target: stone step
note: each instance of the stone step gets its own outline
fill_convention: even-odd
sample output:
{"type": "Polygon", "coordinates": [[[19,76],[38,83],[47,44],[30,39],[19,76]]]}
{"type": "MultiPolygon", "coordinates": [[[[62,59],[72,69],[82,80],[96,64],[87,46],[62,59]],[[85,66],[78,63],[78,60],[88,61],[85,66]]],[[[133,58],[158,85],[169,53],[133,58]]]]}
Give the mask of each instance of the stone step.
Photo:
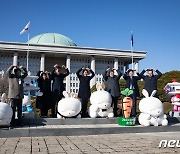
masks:
{"type": "Polygon", "coordinates": [[[28,125],[81,125],[98,124],[117,124],[118,122],[117,118],[108,118],[110,119],[104,118],[68,118],[64,119],[52,118],[23,118],[23,124],[28,125]]]}
{"type": "Polygon", "coordinates": [[[25,137],[46,136],[71,136],[90,135],[111,134],[132,133],[138,133],[159,132],[168,132],[179,131],[180,129],[180,118],[176,118],[168,117],[169,122],[169,126],[160,126],[156,127],[152,126],[148,127],[144,127],[140,125],[132,126],[122,126],[118,125],[117,120],[118,122],[118,118],[112,118],[108,119],[104,118],[95,118],[97,119],[85,118],[80,119],[74,118],[65,119],[45,118],[23,118],[23,122],[24,126],[22,127],[18,127],[11,129],[7,127],[1,128],[0,131],[0,138],[7,137],[25,137]]]}
{"type": "Polygon", "coordinates": [[[159,127],[152,126],[146,127],[138,125],[129,127],[125,126],[121,126],[117,124],[106,124],[78,125],[54,125],[34,126],[26,126],[17,128],[9,129],[8,128],[0,129],[0,138],[15,137],[27,137],[46,136],[77,136],[92,135],[109,134],[113,134],[132,133],[142,133],[161,132],[170,132],[179,131],[180,129],[180,123],[176,123],[178,124],[173,124],[166,126],[157,126],[159,127]]]}
{"type": "MultiPolygon", "coordinates": [[[[118,118],[112,118],[106,119],[108,118],[69,118],[65,119],[51,118],[23,118],[22,121],[23,119],[23,124],[26,125],[81,125],[98,124],[117,124],[118,122],[118,118]]],[[[168,119],[169,123],[178,123],[180,122],[180,118],[172,117],[169,116],[168,119]]],[[[137,122],[138,125],[138,120],[136,120],[137,122]]]]}

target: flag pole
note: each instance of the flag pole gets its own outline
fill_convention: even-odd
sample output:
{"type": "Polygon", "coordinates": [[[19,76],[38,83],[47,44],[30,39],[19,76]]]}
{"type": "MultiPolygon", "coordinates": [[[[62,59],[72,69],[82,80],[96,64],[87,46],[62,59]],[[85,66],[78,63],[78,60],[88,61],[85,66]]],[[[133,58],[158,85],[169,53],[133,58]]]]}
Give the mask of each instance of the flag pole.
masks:
{"type": "Polygon", "coordinates": [[[28,72],[29,70],[29,66],[28,68],[29,64],[29,43],[30,33],[28,28],[28,43],[27,56],[27,66],[26,67],[28,72]]]}
{"type": "Polygon", "coordinates": [[[29,46],[30,32],[30,20],[27,25],[24,27],[20,33],[20,35],[27,31],[28,31],[28,43],[27,41],[28,45],[27,50],[27,56],[26,54],[27,58],[26,56],[27,63],[26,61],[26,68],[28,72],[29,68],[28,65],[29,67],[29,46]]]}
{"type": "Polygon", "coordinates": [[[134,65],[133,62],[134,64],[133,60],[134,62],[133,58],[134,60],[133,53],[133,32],[131,30],[131,48],[132,60],[132,70],[134,70],[134,65]]]}

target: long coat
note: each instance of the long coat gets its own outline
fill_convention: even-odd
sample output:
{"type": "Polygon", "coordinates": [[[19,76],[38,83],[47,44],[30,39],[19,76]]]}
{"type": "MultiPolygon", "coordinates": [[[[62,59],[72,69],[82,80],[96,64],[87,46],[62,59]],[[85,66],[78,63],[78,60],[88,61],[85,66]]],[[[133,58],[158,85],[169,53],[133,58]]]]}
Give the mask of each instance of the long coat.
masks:
{"type": "Polygon", "coordinates": [[[147,71],[143,70],[140,74],[140,76],[144,79],[145,85],[144,87],[148,92],[150,96],[153,90],[157,90],[157,80],[161,77],[162,73],[158,70],[156,70],[157,75],[152,75],[152,77],[150,77],[147,75],[142,75],[147,71]]]}
{"type": "Polygon", "coordinates": [[[62,94],[65,89],[64,84],[63,82],[65,77],[69,75],[69,71],[67,67],[65,74],[64,72],[64,74],[62,73],[59,75],[56,74],[54,69],[51,74],[51,79],[53,82],[52,87],[52,91],[54,99],[57,100],[61,98],[62,98],[62,94]]]}
{"type": "Polygon", "coordinates": [[[119,97],[120,95],[120,89],[119,80],[122,75],[123,74],[119,71],[118,70],[118,75],[116,76],[115,74],[114,77],[110,77],[109,75],[109,71],[105,71],[104,75],[103,76],[103,77],[107,84],[107,90],[111,95],[111,96],[115,97],[119,97]]]}
{"type": "Polygon", "coordinates": [[[44,94],[41,96],[37,96],[37,98],[36,107],[41,109],[42,107],[42,105],[46,105],[48,109],[49,107],[50,109],[51,95],[51,84],[50,79],[47,79],[43,80],[41,76],[37,81],[38,81],[38,86],[40,89],[40,91],[44,94]]]}
{"type": "Polygon", "coordinates": [[[82,72],[82,67],[81,69],[79,69],[76,73],[78,77],[80,82],[78,96],[80,98],[84,97],[85,98],[89,98],[91,94],[90,89],[90,81],[95,75],[95,74],[91,69],[90,72],[92,75],[90,76],[86,76],[80,75],[81,70],[82,72]]]}
{"type": "Polygon", "coordinates": [[[8,69],[6,73],[7,77],[8,77],[9,87],[8,94],[8,98],[19,99],[23,99],[24,97],[24,89],[23,85],[24,81],[23,79],[27,76],[27,72],[26,69],[23,69],[24,73],[24,75],[20,75],[20,77],[17,77],[12,71],[14,67],[14,66],[11,65],[8,69]]]}
{"type": "Polygon", "coordinates": [[[132,84],[134,93],[135,93],[135,96],[138,97],[140,96],[139,89],[137,82],[137,81],[141,79],[141,77],[139,73],[136,74],[139,76],[133,76],[132,79],[130,78],[131,77],[126,74],[123,75],[123,77],[126,81],[126,83],[125,87],[130,89],[131,84],[132,84]]]}

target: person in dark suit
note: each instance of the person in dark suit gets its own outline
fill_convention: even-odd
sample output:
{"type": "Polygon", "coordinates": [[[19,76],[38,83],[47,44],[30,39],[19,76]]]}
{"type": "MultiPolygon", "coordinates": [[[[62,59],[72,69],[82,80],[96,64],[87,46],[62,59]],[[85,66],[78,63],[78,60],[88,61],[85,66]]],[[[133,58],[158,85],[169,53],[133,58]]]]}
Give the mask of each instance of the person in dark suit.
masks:
{"type": "MultiPolygon", "coordinates": [[[[152,69],[148,69],[144,70],[140,73],[141,78],[143,78],[145,83],[144,89],[145,88],[149,94],[149,96],[150,96],[153,90],[157,90],[157,80],[161,77],[162,73],[158,70],[152,69]],[[154,75],[153,72],[156,72],[157,74],[158,75],[154,75]],[[147,75],[145,75],[143,74],[147,71],[147,75]]],[[[157,92],[156,95],[153,97],[158,97],[158,96],[157,92]]]]}
{"type": "Polygon", "coordinates": [[[10,99],[11,105],[13,112],[12,120],[11,121],[10,125],[13,127],[17,125],[21,125],[22,109],[22,100],[24,97],[24,86],[23,88],[24,79],[28,74],[26,68],[22,67],[24,66],[17,67],[19,66],[13,66],[11,65],[8,69],[6,73],[9,83],[8,98],[10,99]],[[17,107],[18,120],[16,124],[15,117],[15,113],[17,107]]]}
{"type": "Polygon", "coordinates": [[[37,96],[36,103],[36,107],[41,109],[41,115],[42,117],[46,116],[46,118],[48,114],[48,110],[50,106],[51,98],[51,80],[50,80],[48,72],[39,72],[41,73],[37,73],[39,74],[39,78],[38,79],[37,78],[38,86],[40,89],[40,91],[44,94],[41,96],[37,96]]]}
{"type": "Polygon", "coordinates": [[[90,89],[90,81],[95,75],[95,74],[91,69],[87,68],[83,68],[79,69],[76,73],[79,79],[80,83],[79,88],[78,97],[81,98],[82,107],[81,114],[82,118],[86,117],[87,115],[86,111],[87,109],[88,100],[89,100],[91,94],[90,89]],[[91,76],[88,76],[89,71],[91,74],[91,76]],[[82,75],[80,75],[80,73],[82,70],[82,75]]]}
{"type": "Polygon", "coordinates": [[[67,68],[63,65],[61,66],[63,67],[61,67],[56,64],[54,67],[54,69],[51,74],[51,80],[53,81],[52,86],[52,94],[53,98],[52,111],[52,115],[55,119],[57,116],[57,106],[58,102],[62,99],[63,95],[63,91],[65,90],[64,84],[63,82],[65,77],[69,75],[69,71],[68,68],[67,68]]]}
{"type": "Polygon", "coordinates": [[[104,73],[103,77],[107,84],[107,91],[111,94],[112,100],[112,105],[114,105],[113,112],[114,112],[114,116],[117,117],[117,108],[118,98],[120,95],[120,89],[119,80],[122,75],[123,74],[119,71],[115,69],[110,70],[110,68],[108,68],[104,73]],[[118,75],[114,75],[114,71],[117,71],[118,73],[118,75]]]}
{"type": "Polygon", "coordinates": [[[123,77],[126,81],[126,88],[130,88],[128,89],[133,90],[133,95],[132,93],[131,97],[133,100],[133,105],[131,113],[131,116],[136,116],[136,101],[137,97],[138,97],[140,96],[139,89],[137,82],[137,81],[141,79],[141,78],[140,74],[136,71],[137,76],[134,76],[134,70],[130,69],[128,69],[124,75],[123,76],[123,77]]]}

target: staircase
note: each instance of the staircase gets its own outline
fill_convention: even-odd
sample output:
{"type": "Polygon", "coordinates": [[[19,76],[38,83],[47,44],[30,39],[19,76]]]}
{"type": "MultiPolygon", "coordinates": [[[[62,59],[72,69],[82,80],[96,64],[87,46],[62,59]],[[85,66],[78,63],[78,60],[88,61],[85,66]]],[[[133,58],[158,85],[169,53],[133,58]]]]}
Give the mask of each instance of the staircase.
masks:
{"type": "Polygon", "coordinates": [[[137,133],[158,132],[165,132],[180,131],[180,118],[168,117],[169,125],[167,126],[160,126],[156,127],[152,126],[148,127],[144,127],[138,124],[138,122],[136,126],[127,127],[118,125],[118,118],[112,118],[108,119],[104,118],[98,118],[94,119],[90,118],[69,118],[65,119],[47,118],[24,118],[23,121],[24,126],[11,129],[5,128],[0,128],[0,138],[5,137],[21,137],[42,136],[70,136],[91,135],[110,134],[131,133],[137,133]]]}

